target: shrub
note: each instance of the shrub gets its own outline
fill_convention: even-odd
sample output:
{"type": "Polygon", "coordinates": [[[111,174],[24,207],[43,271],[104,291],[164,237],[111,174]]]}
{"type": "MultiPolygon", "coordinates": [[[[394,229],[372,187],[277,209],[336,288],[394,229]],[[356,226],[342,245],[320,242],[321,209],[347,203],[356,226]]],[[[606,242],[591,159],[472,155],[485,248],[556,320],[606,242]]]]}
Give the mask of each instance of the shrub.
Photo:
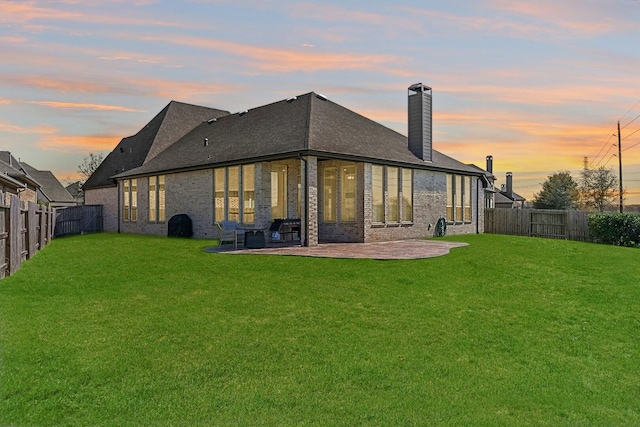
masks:
{"type": "Polygon", "coordinates": [[[594,242],[631,247],[640,247],[640,215],[628,213],[616,213],[601,212],[589,214],[589,228],[590,234],[594,242]]]}

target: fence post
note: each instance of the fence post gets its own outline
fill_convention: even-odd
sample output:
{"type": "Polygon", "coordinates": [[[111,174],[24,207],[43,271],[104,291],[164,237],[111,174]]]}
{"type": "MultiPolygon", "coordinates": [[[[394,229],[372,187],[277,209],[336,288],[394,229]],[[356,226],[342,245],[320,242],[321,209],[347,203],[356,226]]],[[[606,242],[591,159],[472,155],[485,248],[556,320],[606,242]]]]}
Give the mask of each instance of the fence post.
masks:
{"type": "Polygon", "coordinates": [[[10,203],[9,222],[9,237],[8,241],[9,251],[9,266],[8,271],[10,276],[20,268],[22,259],[21,255],[22,251],[21,245],[22,239],[21,226],[21,200],[16,196],[12,194],[10,203]]]}
{"type": "Polygon", "coordinates": [[[30,202],[28,203],[27,222],[27,231],[26,242],[28,247],[27,250],[27,259],[31,259],[35,254],[37,250],[37,209],[36,211],[37,205],[34,203],[30,202]]]}

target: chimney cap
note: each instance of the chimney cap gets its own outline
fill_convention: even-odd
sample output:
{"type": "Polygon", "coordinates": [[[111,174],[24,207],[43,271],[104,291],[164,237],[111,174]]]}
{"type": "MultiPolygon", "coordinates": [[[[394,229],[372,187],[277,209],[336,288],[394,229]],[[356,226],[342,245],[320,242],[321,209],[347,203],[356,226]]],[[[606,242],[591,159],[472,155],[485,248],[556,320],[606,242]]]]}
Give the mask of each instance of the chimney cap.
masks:
{"type": "Polygon", "coordinates": [[[417,83],[412,85],[408,88],[408,90],[416,92],[422,92],[431,91],[431,87],[426,86],[421,83],[417,83]]]}

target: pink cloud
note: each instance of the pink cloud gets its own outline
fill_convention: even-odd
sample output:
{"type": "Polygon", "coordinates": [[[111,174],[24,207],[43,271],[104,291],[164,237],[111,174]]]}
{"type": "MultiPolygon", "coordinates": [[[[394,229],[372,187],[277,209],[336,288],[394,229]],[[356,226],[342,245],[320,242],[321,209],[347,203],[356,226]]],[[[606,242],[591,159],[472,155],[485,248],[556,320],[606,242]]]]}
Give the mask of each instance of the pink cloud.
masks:
{"type": "Polygon", "coordinates": [[[84,153],[94,151],[111,151],[122,138],[122,135],[97,134],[99,135],[48,135],[43,137],[38,141],[37,146],[42,150],[59,152],[64,153],[84,153]]]}
{"type": "Polygon", "coordinates": [[[25,127],[5,122],[0,122],[0,132],[4,133],[25,134],[53,134],[59,130],[59,129],[46,125],[39,125],[32,127],[25,127]]]}
{"type": "Polygon", "coordinates": [[[131,112],[144,112],[144,110],[140,110],[134,109],[128,107],[109,105],[101,104],[83,103],[67,102],[45,101],[34,101],[29,103],[32,104],[49,107],[55,109],[60,109],[67,110],[74,109],[87,110],[108,111],[131,112]]]}
{"type": "Polygon", "coordinates": [[[374,69],[382,71],[389,71],[390,65],[405,61],[394,55],[319,52],[307,49],[293,50],[260,47],[251,45],[212,39],[173,35],[171,36],[146,36],[144,40],[181,45],[223,52],[229,55],[243,57],[252,61],[252,66],[262,71],[279,72],[288,72],[303,71],[310,72],[322,70],[374,69]]]}

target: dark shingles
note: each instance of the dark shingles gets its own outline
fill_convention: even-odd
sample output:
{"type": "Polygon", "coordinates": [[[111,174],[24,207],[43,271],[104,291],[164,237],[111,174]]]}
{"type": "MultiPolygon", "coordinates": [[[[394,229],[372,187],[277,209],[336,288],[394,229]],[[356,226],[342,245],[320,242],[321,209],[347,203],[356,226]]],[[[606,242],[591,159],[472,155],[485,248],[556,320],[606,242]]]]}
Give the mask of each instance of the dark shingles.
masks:
{"type": "Polygon", "coordinates": [[[409,151],[406,137],[382,125],[328,100],[321,100],[314,92],[296,97],[296,101],[288,102],[284,100],[249,110],[245,115],[235,114],[222,117],[215,122],[201,124],[146,164],[118,175],[120,177],[150,174],[209,167],[215,165],[249,162],[270,158],[290,156],[307,153],[329,157],[347,157],[364,161],[410,165],[419,168],[470,173],[481,176],[478,170],[434,150],[432,162],[425,162],[409,151]]]}
{"type": "Polygon", "coordinates": [[[39,182],[41,186],[40,190],[47,198],[49,202],[56,203],[74,203],[75,201],[71,195],[54,175],[51,171],[44,171],[38,170],[23,162],[22,165],[25,171],[31,176],[39,182]]]}
{"type": "Polygon", "coordinates": [[[223,116],[229,114],[226,111],[172,101],[143,128],[135,135],[123,138],[116,147],[104,160],[83,186],[84,190],[104,187],[115,186],[111,176],[139,167],[160,153],[199,124],[209,119],[223,116]]]}

